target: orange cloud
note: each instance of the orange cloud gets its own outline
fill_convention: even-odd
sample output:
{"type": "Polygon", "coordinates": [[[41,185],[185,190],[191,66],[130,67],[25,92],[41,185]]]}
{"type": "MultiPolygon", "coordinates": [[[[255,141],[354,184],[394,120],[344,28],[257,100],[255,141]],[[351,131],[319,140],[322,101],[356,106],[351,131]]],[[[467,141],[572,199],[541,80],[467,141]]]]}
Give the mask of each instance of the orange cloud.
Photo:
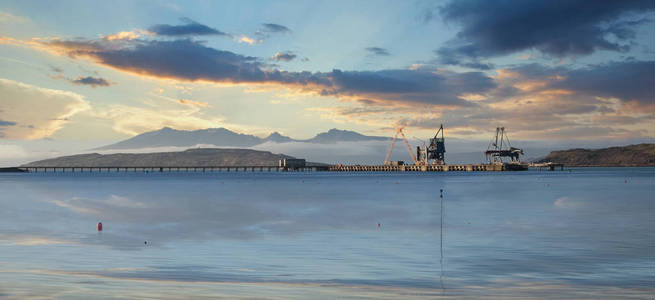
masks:
{"type": "Polygon", "coordinates": [[[142,30],[141,32],[131,31],[124,31],[109,35],[105,35],[104,39],[109,41],[120,40],[132,40],[140,37],[143,34],[142,30]]]}
{"type": "Polygon", "coordinates": [[[203,107],[203,108],[208,106],[208,102],[196,101],[182,98],[178,100],[178,103],[183,105],[194,106],[203,107]]]}

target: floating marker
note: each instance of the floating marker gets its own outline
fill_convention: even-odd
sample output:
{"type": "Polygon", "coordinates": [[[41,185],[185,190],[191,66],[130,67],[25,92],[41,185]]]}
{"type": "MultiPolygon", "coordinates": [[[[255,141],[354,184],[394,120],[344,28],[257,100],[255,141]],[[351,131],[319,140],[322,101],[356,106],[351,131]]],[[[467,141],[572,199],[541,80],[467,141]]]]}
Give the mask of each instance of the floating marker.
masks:
{"type": "Polygon", "coordinates": [[[378,228],[380,228],[381,224],[379,223],[377,224],[378,228]]]}
{"type": "Polygon", "coordinates": [[[103,230],[103,226],[101,222],[100,221],[97,225],[97,231],[101,231],[103,230]]]}

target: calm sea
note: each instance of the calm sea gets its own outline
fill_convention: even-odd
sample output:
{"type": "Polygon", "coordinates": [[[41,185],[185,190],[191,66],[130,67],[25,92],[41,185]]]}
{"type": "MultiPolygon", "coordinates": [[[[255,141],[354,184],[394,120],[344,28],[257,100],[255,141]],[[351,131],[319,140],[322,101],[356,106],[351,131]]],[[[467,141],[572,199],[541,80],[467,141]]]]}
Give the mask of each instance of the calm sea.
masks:
{"type": "Polygon", "coordinates": [[[0,174],[0,298],[105,298],[303,298],[322,299],[349,298],[545,298],[655,298],[655,168],[575,168],[569,171],[534,171],[510,173],[284,173],[76,173],[0,174]],[[98,222],[103,222],[103,232],[95,229],[98,222]]]}

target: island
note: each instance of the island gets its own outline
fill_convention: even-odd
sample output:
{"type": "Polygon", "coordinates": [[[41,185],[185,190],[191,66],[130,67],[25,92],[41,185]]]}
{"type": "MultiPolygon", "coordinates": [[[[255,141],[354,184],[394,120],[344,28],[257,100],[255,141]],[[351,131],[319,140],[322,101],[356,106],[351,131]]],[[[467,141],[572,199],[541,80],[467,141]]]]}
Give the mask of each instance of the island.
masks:
{"type": "MultiPolygon", "coordinates": [[[[228,167],[232,166],[237,167],[266,166],[277,167],[281,160],[295,158],[284,154],[275,154],[268,151],[262,151],[247,149],[223,148],[196,148],[178,152],[134,153],[127,153],[105,154],[94,153],[66,156],[32,162],[19,166],[24,168],[31,167],[89,167],[93,168],[116,167],[177,167],[181,166],[188,167],[210,167],[221,166],[228,167]]],[[[321,163],[307,162],[307,166],[328,166],[321,163]]]]}
{"type": "Polygon", "coordinates": [[[563,164],[568,167],[628,167],[651,166],[655,166],[655,144],[637,144],[627,146],[613,147],[598,149],[584,149],[580,148],[565,150],[553,151],[545,157],[535,162],[537,163],[545,163],[550,162],[559,164],[563,164]]]}

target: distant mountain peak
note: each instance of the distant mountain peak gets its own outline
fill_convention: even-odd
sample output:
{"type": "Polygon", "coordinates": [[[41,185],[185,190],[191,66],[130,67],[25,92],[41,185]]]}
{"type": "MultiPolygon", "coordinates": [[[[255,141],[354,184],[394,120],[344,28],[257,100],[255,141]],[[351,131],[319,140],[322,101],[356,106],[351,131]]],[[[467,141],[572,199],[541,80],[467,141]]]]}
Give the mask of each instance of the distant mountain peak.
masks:
{"type": "Polygon", "coordinates": [[[221,147],[250,147],[269,142],[279,143],[298,142],[329,144],[340,142],[351,142],[381,140],[389,140],[387,137],[368,136],[352,131],[333,128],[325,132],[320,133],[311,139],[303,140],[296,140],[290,137],[283,135],[276,131],[263,138],[248,134],[237,133],[222,127],[197,130],[178,130],[167,126],[158,130],[147,132],[117,143],[98,148],[96,150],[123,149],[133,149],[163,147],[192,147],[198,145],[213,145],[221,147]]]}
{"type": "Polygon", "coordinates": [[[332,128],[326,132],[320,133],[313,138],[306,141],[316,143],[325,143],[348,142],[364,141],[379,140],[377,141],[390,139],[386,137],[373,136],[369,136],[363,135],[354,131],[335,129],[337,128],[332,128]]]}
{"type": "Polygon", "coordinates": [[[264,139],[264,140],[279,143],[289,142],[296,141],[291,138],[287,136],[285,136],[276,131],[275,131],[265,138],[264,139]]]}

